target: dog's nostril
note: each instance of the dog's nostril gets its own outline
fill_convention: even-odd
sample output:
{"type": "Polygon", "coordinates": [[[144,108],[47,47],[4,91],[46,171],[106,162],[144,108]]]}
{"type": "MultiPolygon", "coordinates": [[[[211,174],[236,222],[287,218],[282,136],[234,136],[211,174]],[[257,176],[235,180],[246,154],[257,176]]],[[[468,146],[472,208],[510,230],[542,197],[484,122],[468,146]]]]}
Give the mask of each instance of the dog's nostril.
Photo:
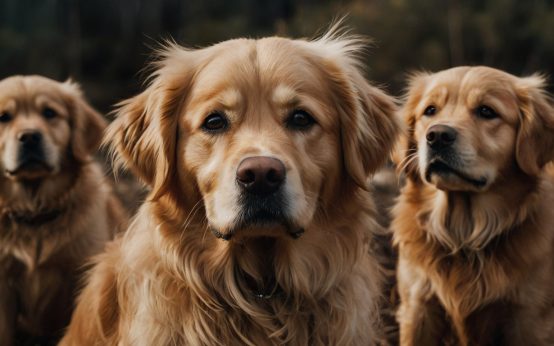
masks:
{"type": "Polygon", "coordinates": [[[256,177],[255,173],[251,170],[247,170],[241,171],[239,170],[237,173],[237,178],[241,183],[245,184],[249,184],[255,182],[256,178],[256,177]]]}
{"type": "Polygon", "coordinates": [[[429,132],[428,134],[427,132],[426,139],[429,141],[434,141],[435,137],[435,133],[433,132],[429,132]]]}

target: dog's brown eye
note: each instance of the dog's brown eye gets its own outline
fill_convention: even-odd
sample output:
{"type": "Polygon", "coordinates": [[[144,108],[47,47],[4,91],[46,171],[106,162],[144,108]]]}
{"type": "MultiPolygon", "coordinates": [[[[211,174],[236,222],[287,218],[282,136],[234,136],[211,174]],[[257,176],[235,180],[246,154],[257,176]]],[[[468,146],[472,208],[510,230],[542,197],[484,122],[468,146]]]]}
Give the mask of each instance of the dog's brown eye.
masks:
{"type": "Polygon", "coordinates": [[[435,115],[436,111],[436,107],[432,105],[430,105],[424,110],[423,114],[426,116],[430,116],[435,115]]]}
{"type": "Polygon", "coordinates": [[[209,115],[208,116],[204,121],[202,125],[202,127],[205,131],[212,132],[219,132],[223,131],[227,128],[229,124],[227,119],[224,114],[218,112],[214,112],[209,115]]]}
{"type": "Polygon", "coordinates": [[[294,110],[286,121],[286,127],[297,130],[305,130],[311,127],[315,122],[314,118],[310,114],[303,110],[294,110]]]}
{"type": "Polygon", "coordinates": [[[42,112],[42,114],[45,118],[50,119],[54,118],[57,116],[57,112],[51,108],[47,107],[45,107],[42,112]]]}
{"type": "Polygon", "coordinates": [[[12,115],[8,112],[1,112],[0,117],[0,122],[4,123],[12,120],[12,115]]]}
{"type": "Polygon", "coordinates": [[[491,108],[487,106],[483,105],[480,105],[476,110],[476,115],[484,119],[493,119],[498,117],[498,114],[491,108]]]}

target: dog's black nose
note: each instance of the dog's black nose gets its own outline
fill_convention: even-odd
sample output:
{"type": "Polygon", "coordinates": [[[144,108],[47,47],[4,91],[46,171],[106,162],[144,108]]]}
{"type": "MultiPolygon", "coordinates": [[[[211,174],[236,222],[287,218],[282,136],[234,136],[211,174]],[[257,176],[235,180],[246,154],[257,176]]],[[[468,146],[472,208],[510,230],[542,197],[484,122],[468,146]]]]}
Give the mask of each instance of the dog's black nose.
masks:
{"type": "Polygon", "coordinates": [[[286,176],[286,170],[284,165],[280,160],[270,157],[258,156],[256,157],[249,157],[242,160],[238,167],[236,174],[236,178],[239,185],[246,191],[256,194],[269,194],[277,190],[282,184],[286,176]]]}
{"type": "Polygon", "coordinates": [[[442,149],[451,146],[455,141],[457,137],[457,131],[453,128],[449,126],[443,125],[432,125],[428,130],[426,135],[426,139],[429,146],[433,149],[442,149]]]}
{"type": "Polygon", "coordinates": [[[34,148],[36,147],[41,143],[42,139],[42,135],[40,132],[32,130],[28,130],[18,133],[17,137],[19,141],[23,144],[23,146],[30,148],[34,148]]]}

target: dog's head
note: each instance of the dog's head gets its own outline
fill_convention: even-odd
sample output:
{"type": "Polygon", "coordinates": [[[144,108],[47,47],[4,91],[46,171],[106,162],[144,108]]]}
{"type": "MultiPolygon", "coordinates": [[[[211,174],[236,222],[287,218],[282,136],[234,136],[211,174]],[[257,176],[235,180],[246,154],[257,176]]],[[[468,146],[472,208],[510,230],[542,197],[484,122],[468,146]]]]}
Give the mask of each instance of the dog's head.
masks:
{"type": "Polygon", "coordinates": [[[149,86],[144,92],[122,104],[107,136],[122,163],[130,168],[152,187],[151,199],[172,195],[175,200],[184,199],[204,207],[209,226],[217,236],[227,239],[235,234],[258,236],[300,235],[322,209],[328,209],[334,198],[353,186],[365,186],[367,177],[386,160],[399,126],[392,117],[395,106],[392,99],[366,82],[359,68],[360,63],[356,57],[362,46],[358,40],[328,36],[312,41],[277,38],[231,40],[204,49],[190,50],[174,45],[166,47],[157,63],[149,86]]]}
{"type": "Polygon", "coordinates": [[[68,160],[86,161],[95,150],[101,138],[105,123],[104,119],[83,100],[78,86],[70,80],[62,84],[40,76],[15,76],[0,81],[0,167],[7,178],[14,181],[25,181],[41,179],[58,174],[68,160]]]}
{"type": "Polygon", "coordinates": [[[485,191],[501,177],[513,174],[517,170],[529,176],[537,176],[544,165],[554,158],[554,113],[544,89],[545,81],[538,75],[520,78],[495,69],[484,67],[459,67],[432,74],[417,74],[411,79],[408,97],[403,110],[405,120],[409,128],[409,136],[403,148],[405,154],[401,165],[410,177],[435,186],[439,189],[449,191],[485,191]]]}

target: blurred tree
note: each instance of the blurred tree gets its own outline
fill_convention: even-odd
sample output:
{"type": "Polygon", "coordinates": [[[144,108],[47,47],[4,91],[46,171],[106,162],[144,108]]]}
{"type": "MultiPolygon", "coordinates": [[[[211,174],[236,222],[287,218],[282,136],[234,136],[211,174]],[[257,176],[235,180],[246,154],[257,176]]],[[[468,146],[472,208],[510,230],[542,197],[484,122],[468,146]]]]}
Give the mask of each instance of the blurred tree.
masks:
{"type": "Polygon", "coordinates": [[[399,94],[404,86],[406,72],[416,69],[437,70],[463,64],[484,64],[500,68],[516,74],[528,74],[538,70],[552,75],[554,68],[554,0],[490,0],[486,1],[436,0],[333,0],[165,0],[157,1],[135,0],[0,0],[0,78],[15,74],[42,74],[59,80],[71,76],[81,82],[89,98],[101,110],[108,111],[113,103],[134,93],[140,88],[141,79],[138,73],[148,60],[152,47],[162,39],[171,37],[181,44],[194,47],[203,46],[238,36],[255,37],[274,34],[307,37],[320,33],[335,18],[349,13],[347,22],[354,31],[374,38],[374,47],[368,56],[368,76],[376,82],[389,86],[389,91],[399,94]]]}

